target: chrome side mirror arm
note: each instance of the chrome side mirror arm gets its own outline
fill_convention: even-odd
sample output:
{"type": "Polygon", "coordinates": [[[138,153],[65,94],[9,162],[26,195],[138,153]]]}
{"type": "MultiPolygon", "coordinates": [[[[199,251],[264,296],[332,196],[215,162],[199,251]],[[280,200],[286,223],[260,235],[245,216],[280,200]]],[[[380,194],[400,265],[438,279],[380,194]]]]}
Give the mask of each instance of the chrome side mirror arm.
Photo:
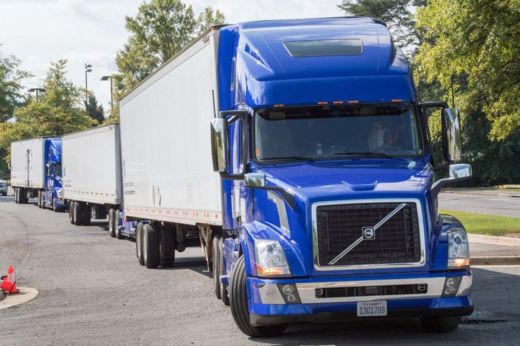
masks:
{"type": "Polygon", "coordinates": [[[449,167],[449,176],[438,180],[433,183],[431,190],[433,196],[437,196],[443,187],[445,185],[450,182],[460,181],[468,179],[472,177],[472,170],[471,165],[467,164],[450,164],[449,167]]]}

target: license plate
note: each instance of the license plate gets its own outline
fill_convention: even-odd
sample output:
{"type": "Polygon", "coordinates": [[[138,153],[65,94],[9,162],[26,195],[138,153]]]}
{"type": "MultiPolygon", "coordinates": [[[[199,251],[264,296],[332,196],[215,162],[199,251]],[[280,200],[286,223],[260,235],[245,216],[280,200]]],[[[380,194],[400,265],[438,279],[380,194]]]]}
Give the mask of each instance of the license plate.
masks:
{"type": "Polygon", "coordinates": [[[387,316],[387,301],[374,301],[372,302],[357,302],[357,317],[383,316],[387,316]]]}

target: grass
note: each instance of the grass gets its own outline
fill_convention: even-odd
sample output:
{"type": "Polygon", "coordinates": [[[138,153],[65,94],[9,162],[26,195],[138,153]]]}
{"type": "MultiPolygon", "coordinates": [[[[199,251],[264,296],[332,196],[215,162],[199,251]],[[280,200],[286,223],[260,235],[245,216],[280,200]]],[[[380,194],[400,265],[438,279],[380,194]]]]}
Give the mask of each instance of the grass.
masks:
{"type": "Polygon", "coordinates": [[[520,235],[520,218],[507,217],[487,214],[450,210],[441,210],[441,214],[447,214],[455,216],[462,222],[469,233],[473,233],[491,235],[502,235],[515,233],[520,235]]]}

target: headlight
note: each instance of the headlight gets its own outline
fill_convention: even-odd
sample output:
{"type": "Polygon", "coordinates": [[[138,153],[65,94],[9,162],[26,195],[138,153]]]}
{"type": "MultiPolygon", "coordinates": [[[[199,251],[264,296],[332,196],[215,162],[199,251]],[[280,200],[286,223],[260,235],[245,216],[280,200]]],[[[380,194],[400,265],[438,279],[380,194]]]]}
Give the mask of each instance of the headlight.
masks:
{"type": "Polygon", "coordinates": [[[257,239],[255,242],[256,266],[257,274],[260,276],[269,276],[290,275],[290,270],[288,265],[282,248],[278,241],[270,240],[261,240],[257,239]]]}
{"type": "Polygon", "coordinates": [[[457,228],[448,232],[448,269],[461,269],[469,266],[470,262],[469,250],[469,246],[466,231],[461,228],[457,228]]]}

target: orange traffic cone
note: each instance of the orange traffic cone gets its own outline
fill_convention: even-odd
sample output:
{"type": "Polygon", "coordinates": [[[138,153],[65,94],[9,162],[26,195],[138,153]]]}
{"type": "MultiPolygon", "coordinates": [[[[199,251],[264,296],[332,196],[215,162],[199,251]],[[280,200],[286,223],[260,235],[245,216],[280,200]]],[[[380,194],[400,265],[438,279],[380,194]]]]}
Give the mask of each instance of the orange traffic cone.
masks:
{"type": "Polygon", "coordinates": [[[14,268],[11,264],[8,269],[8,274],[9,275],[1,277],[2,281],[0,288],[7,294],[11,294],[19,292],[18,291],[16,287],[16,283],[15,279],[14,268]]]}

